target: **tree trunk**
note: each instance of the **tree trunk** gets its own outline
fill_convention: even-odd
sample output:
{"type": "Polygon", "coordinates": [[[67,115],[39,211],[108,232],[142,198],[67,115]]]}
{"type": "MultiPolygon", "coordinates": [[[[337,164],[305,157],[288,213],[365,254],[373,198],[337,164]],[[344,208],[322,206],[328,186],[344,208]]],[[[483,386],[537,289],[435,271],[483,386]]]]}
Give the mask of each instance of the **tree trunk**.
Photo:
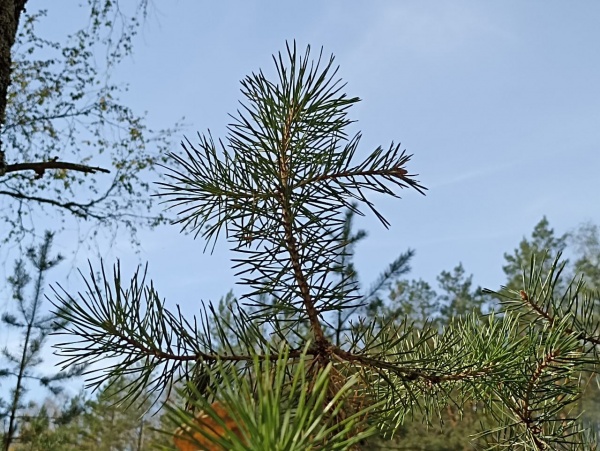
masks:
{"type": "MultiPolygon", "coordinates": [[[[11,54],[11,49],[15,42],[18,25],[21,14],[25,8],[25,4],[27,0],[0,0],[0,131],[5,121],[5,115],[7,103],[7,98],[8,88],[11,82],[11,67],[12,63],[11,54]]],[[[3,152],[1,139],[0,142],[0,156],[1,158],[3,152]]],[[[4,159],[0,158],[0,165],[2,164],[4,159]]]]}
{"type": "Polygon", "coordinates": [[[27,365],[29,344],[35,316],[32,316],[32,318],[27,326],[27,331],[25,337],[19,371],[17,378],[17,383],[14,392],[10,412],[8,430],[3,440],[3,451],[9,451],[16,432],[16,427],[17,413],[21,399],[23,384],[23,379],[27,365]]]}

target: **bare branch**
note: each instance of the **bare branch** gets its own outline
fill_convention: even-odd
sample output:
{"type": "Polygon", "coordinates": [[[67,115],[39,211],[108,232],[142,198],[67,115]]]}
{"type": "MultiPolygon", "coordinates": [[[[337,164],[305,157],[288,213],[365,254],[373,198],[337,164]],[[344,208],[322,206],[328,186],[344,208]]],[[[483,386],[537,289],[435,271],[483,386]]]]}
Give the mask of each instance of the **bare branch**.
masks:
{"type": "Polygon", "coordinates": [[[104,219],[106,215],[99,215],[91,212],[89,208],[96,202],[92,202],[87,204],[81,204],[74,202],[61,202],[54,199],[36,196],[32,196],[16,191],[12,191],[0,190],[0,195],[5,195],[10,196],[16,199],[27,201],[33,201],[42,204],[47,204],[65,209],[69,211],[74,215],[86,219],[89,217],[96,219],[104,219]]]}
{"type": "Polygon", "coordinates": [[[26,163],[21,163],[6,165],[2,174],[13,172],[32,170],[36,173],[36,178],[42,178],[46,170],[55,169],[70,170],[93,174],[97,172],[110,173],[110,171],[103,168],[84,165],[75,163],[63,162],[55,160],[48,160],[50,161],[26,163]]]}

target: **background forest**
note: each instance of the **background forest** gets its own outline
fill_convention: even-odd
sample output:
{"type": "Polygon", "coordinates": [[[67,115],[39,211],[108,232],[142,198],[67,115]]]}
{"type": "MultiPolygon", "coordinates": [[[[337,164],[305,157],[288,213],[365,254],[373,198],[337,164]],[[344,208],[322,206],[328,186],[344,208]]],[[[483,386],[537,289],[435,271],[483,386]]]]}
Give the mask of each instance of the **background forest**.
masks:
{"type": "MultiPolygon", "coordinates": [[[[150,391],[125,403],[118,396],[138,384],[135,371],[105,380],[88,375],[98,384],[95,391],[82,387],[86,364],[57,367],[54,334],[68,325],[50,311],[59,287],[75,292],[82,287],[77,271],[102,258],[111,263],[119,257],[127,267],[149,260],[154,281],[173,288],[169,293],[192,316],[207,299],[220,299],[218,313],[226,319],[240,296],[226,250],[218,243],[212,256],[198,257],[205,243],[176,244],[176,231],[164,228],[175,216],[158,203],[156,182],[163,181],[168,152],[177,152],[179,140],[209,126],[220,133],[226,112],[235,104],[235,83],[246,73],[269,64],[267,57],[291,37],[287,31],[267,27],[276,17],[242,9],[220,24],[226,10],[203,8],[203,38],[178,36],[160,58],[182,78],[169,83],[189,86],[177,91],[166,85],[148,85],[148,73],[161,77],[161,65],[142,55],[155,51],[147,41],[163,35],[152,28],[154,21],[179,34],[196,26],[178,26],[193,11],[182,5],[163,11],[161,3],[90,0],[77,7],[42,6],[31,0],[0,0],[1,49],[0,184],[3,288],[0,292],[2,355],[0,359],[0,430],[4,450],[108,450],[175,449],[170,435],[159,432],[175,429],[161,403],[185,401],[150,391]],[[256,50],[237,35],[251,33],[244,17],[254,18],[256,50]],[[232,35],[210,48],[210,36],[230,29],[232,35]],[[197,46],[201,65],[185,68],[194,55],[197,46]],[[187,105],[199,83],[205,86],[192,105],[187,105]],[[195,274],[183,275],[182,268],[199,267],[195,274]],[[203,115],[180,119],[199,109],[203,115]],[[188,54],[179,54],[179,42],[188,54]]],[[[573,32],[559,57],[548,49],[558,47],[520,35],[523,29],[509,7],[499,16],[464,2],[459,9],[408,7],[358,10],[350,17],[333,1],[316,20],[303,9],[291,14],[312,26],[289,25],[306,41],[341,55],[343,77],[366,99],[358,114],[367,147],[381,138],[407,136],[414,162],[429,191],[426,198],[404,199],[399,205],[380,202],[390,213],[392,231],[383,232],[377,221],[346,213],[344,256],[340,271],[359,286],[365,304],[347,312],[339,311],[328,332],[339,343],[358,317],[381,318],[396,325],[412,324],[416,330],[441,330],[458,319],[486,315],[499,307],[500,296],[484,291],[475,280],[502,294],[523,289],[522,274],[534,256],[548,264],[561,253],[566,262],[560,283],[582,276],[589,294],[600,289],[600,231],[592,200],[599,187],[591,182],[596,160],[587,160],[598,144],[596,108],[600,93],[591,81],[600,71],[586,55],[593,49],[580,15],[545,8],[523,11],[524,16],[540,14],[541,33],[551,33],[558,18],[573,32]],[[536,66],[550,78],[534,82],[512,77],[506,64],[497,79],[494,60],[519,48],[526,49],[519,67],[539,78],[528,55],[545,55],[536,66]],[[507,118],[501,127],[513,131],[516,144],[507,149],[495,116],[478,124],[493,109],[514,117],[512,108],[525,110],[529,131],[507,118]],[[560,59],[582,63],[565,74],[548,62],[560,59]],[[484,33],[479,48],[465,47],[471,33],[484,33]],[[522,106],[496,104],[497,98],[521,97],[522,106]],[[386,58],[384,41],[397,44],[399,51],[386,58]],[[330,20],[337,32],[327,35],[320,20],[330,20]],[[421,36],[422,29],[430,32],[418,44],[403,32],[421,36]],[[456,110],[457,99],[466,99],[468,113],[456,110]],[[460,68],[476,67],[466,74],[448,62],[458,58],[460,68]],[[549,110],[571,112],[570,116],[540,113],[549,110]],[[387,92],[376,91],[375,84],[387,86],[387,92]],[[573,183],[557,183],[554,174],[573,183]],[[467,127],[458,130],[453,116],[467,127]],[[457,88],[456,99],[445,82],[457,88]],[[432,31],[445,23],[439,36],[432,31]],[[459,80],[473,80],[461,88],[459,80]]],[[[438,416],[416,409],[390,440],[372,439],[370,446],[384,449],[447,450],[472,449],[472,436],[482,429],[494,429],[496,422],[475,403],[467,408],[448,404],[438,416]]],[[[578,382],[584,394],[564,417],[581,414],[582,425],[599,431],[600,391],[596,373],[584,371],[578,382]]],[[[208,331],[217,338],[222,330],[208,331]]]]}
{"type": "MultiPolygon", "coordinates": [[[[161,415],[151,408],[152,398],[140,405],[135,405],[127,409],[122,405],[115,405],[115,394],[130,382],[124,377],[104,385],[95,392],[83,391],[77,396],[71,397],[59,392],[44,399],[30,399],[26,406],[19,411],[19,441],[14,450],[73,450],[77,449],[124,450],[150,449],[154,446],[172,446],[170,438],[156,430],[169,429],[161,421],[161,415]]],[[[388,266],[383,264],[381,276],[372,284],[362,284],[373,294],[365,313],[372,316],[377,315],[399,322],[410,321],[418,328],[428,322],[443,327],[454,318],[475,314],[484,315],[497,306],[497,299],[482,292],[481,288],[472,284],[473,276],[459,263],[453,268],[441,272],[433,284],[409,277],[411,252],[404,252],[388,266]]],[[[600,279],[600,230],[597,225],[585,223],[567,233],[557,234],[544,217],[529,236],[523,238],[516,248],[504,254],[502,268],[507,277],[503,283],[506,287],[519,287],[523,267],[527,265],[532,255],[542,256],[548,250],[552,256],[561,253],[569,256],[568,273],[582,274],[589,283],[589,290],[599,289],[595,282],[600,279]]],[[[379,442],[380,449],[402,449],[436,451],[473,449],[472,440],[480,429],[480,421],[490,428],[494,427],[494,418],[482,418],[478,411],[448,406],[438,421],[429,425],[417,411],[415,418],[405,424],[394,441],[379,442]]],[[[600,391],[595,375],[591,373],[580,381],[586,391],[577,406],[587,427],[600,431],[600,391]]],[[[220,300],[220,311],[226,312],[233,299],[231,293],[220,300]]],[[[363,230],[352,231],[352,242],[357,243],[368,235],[363,230]]],[[[49,349],[41,349],[36,357],[42,358],[49,349]]],[[[28,371],[36,380],[35,368],[32,364],[28,371]]],[[[351,259],[346,267],[348,271],[355,272],[351,259]]],[[[349,323],[341,321],[341,328],[349,327],[349,323]]],[[[352,225],[352,215],[348,215],[348,226],[352,225]]]]}

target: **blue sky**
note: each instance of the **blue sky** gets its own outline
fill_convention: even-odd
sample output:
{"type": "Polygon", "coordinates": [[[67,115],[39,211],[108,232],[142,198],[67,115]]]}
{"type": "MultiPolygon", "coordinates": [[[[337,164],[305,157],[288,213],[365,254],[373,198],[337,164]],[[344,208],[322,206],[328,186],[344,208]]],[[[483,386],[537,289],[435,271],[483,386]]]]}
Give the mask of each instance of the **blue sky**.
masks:
{"type": "MultiPolygon", "coordinates": [[[[403,2],[399,1],[363,2],[344,1],[288,3],[268,2],[156,2],[132,59],[121,68],[120,76],[131,84],[129,103],[148,112],[153,125],[166,126],[183,115],[189,125],[185,134],[193,140],[196,132],[210,130],[217,136],[224,136],[229,112],[234,112],[240,99],[239,80],[260,67],[272,74],[271,54],[284,49],[285,39],[335,54],[348,93],[364,99],[350,114],[357,122],[354,129],[363,131],[363,153],[398,140],[414,157],[409,167],[429,189],[426,197],[407,190],[401,200],[381,198],[378,203],[393,226],[386,231],[371,215],[357,223],[371,234],[357,249],[357,265],[365,281],[372,280],[386,263],[408,247],[416,249],[412,275],[432,281],[439,272],[462,262],[478,284],[495,289],[503,282],[503,252],[512,250],[545,214],[558,232],[564,232],[586,220],[600,222],[597,200],[600,189],[600,50],[600,3],[526,2],[403,2]]],[[[203,244],[172,229],[143,233],[143,260],[150,260],[150,271],[169,300],[185,303],[220,297],[235,281],[229,267],[226,242],[218,246],[213,256],[201,254],[203,244]]],[[[128,243],[120,243],[117,255],[128,255],[128,243]]]]}
{"type": "MultiPolygon", "coordinates": [[[[503,252],[511,251],[545,214],[557,232],[564,232],[587,220],[600,223],[598,204],[600,182],[600,3],[591,1],[571,2],[545,1],[384,1],[224,2],[155,0],[132,56],[118,70],[115,78],[131,86],[124,100],[137,111],[147,111],[152,127],[168,127],[184,115],[186,136],[193,141],[197,131],[211,130],[216,137],[225,137],[225,127],[241,99],[239,80],[259,67],[272,74],[271,54],[284,50],[287,39],[335,54],[348,94],[364,100],[349,115],[358,121],[352,131],[363,131],[362,156],[379,145],[399,142],[414,156],[409,168],[429,190],[426,196],[405,190],[402,200],[377,198],[377,203],[392,225],[387,231],[371,215],[358,221],[358,226],[367,229],[370,237],[357,247],[356,264],[366,284],[398,254],[410,247],[416,249],[412,275],[433,282],[437,274],[462,262],[477,284],[494,289],[503,283],[503,252]]],[[[219,243],[213,255],[201,253],[205,244],[179,233],[175,226],[141,233],[142,251],[137,255],[126,238],[118,239],[104,258],[108,264],[121,257],[125,271],[131,273],[138,262],[149,261],[151,278],[170,305],[180,303],[192,313],[202,300],[217,300],[235,284],[226,242],[219,243]]],[[[81,18],[71,1],[52,2],[49,29],[62,30],[64,15],[81,18]]],[[[73,247],[65,234],[59,240],[62,253],[73,247]]],[[[76,261],[82,266],[90,255],[80,253],[76,261]]],[[[76,278],[68,279],[67,286],[80,287],[76,278]]],[[[184,135],[175,137],[174,147],[184,135]]]]}

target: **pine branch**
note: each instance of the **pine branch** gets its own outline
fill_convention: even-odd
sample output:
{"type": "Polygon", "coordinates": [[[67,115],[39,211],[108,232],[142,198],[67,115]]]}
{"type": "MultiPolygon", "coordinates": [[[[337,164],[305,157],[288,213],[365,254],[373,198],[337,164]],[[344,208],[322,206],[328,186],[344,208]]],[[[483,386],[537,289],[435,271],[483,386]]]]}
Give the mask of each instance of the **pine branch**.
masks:
{"type": "MultiPolygon", "coordinates": [[[[551,326],[560,321],[560,318],[552,314],[549,307],[544,307],[543,303],[538,303],[533,297],[528,295],[524,290],[520,290],[519,293],[520,298],[530,311],[534,313],[545,321],[551,326]]],[[[576,330],[572,328],[565,328],[564,330],[567,335],[574,335],[588,345],[588,343],[596,346],[600,345],[600,336],[595,336],[580,330],[576,330]]]]}
{"type": "MultiPolygon", "coordinates": [[[[534,263],[521,292],[506,294],[502,314],[461,316],[442,327],[428,322],[417,328],[407,319],[366,317],[352,323],[350,318],[365,301],[373,298],[393,278],[406,271],[411,252],[401,255],[375,283],[365,298],[359,294],[358,279],[349,259],[356,237],[350,233],[349,219],[366,205],[386,228],[390,224],[366,195],[373,192],[399,198],[399,189],[411,188],[422,194],[426,191],[408,170],[409,155],[393,142],[388,148],[378,147],[357,164],[354,158],[362,135],[347,136],[348,109],[360,99],[344,95],[332,58],[309,60],[310,48],[301,56],[294,45],[274,57],[277,79],[271,82],[261,71],[242,80],[242,93],[247,100],[233,118],[226,141],[214,141],[210,133],[199,136],[199,144],[184,143],[182,155],[172,155],[169,183],[160,184],[165,201],[178,212],[177,224],[210,242],[223,232],[236,256],[231,260],[244,292],[225,309],[204,304],[198,318],[169,310],[139,268],[128,285],[122,283],[119,263],[109,278],[103,268],[98,282],[92,269],[85,279],[87,291],[73,298],[64,290],[56,290],[56,312],[65,324],[61,332],[70,338],[57,346],[65,364],[98,362],[110,356],[119,358],[113,365],[95,370],[94,386],[121,374],[135,374],[124,395],[133,399],[148,388],[152,391],[170,390],[177,381],[189,381],[182,395],[186,404],[204,412],[199,416],[173,407],[174,420],[182,425],[175,438],[205,444],[205,438],[227,449],[245,449],[251,443],[268,450],[277,441],[279,449],[295,449],[286,438],[303,437],[302,445],[313,444],[314,432],[303,436],[305,419],[325,411],[331,414],[319,417],[323,443],[342,449],[363,431],[363,426],[351,426],[347,419],[366,421],[366,411],[373,413],[364,431],[380,430],[392,436],[415,409],[421,409],[428,423],[448,406],[474,402],[497,421],[497,429],[484,435],[491,441],[495,435],[500,446],[539,449],[583,440],[575,419],[560,416],[581,394],[576,377],[598,361],[582,346],[581,339],[595,349],[598,323],[593,299],[578,297],[580,283],[561,296],[556,293],[561,269],[557,262],[545,279],[534,263]],[[338,327],[332,337],[329,320],[338,317],[338,327]],[[206,425],[222,428],[223,434],[207,433],[206,425]],[[310,398],[313,411],[305,410],[310,398]]],[[[469,278],[455,294],[468,291],[469,278]]],[[[462,278],[461,268],[450,280],[462,278]]]]}
{"type": "Polygon", "coordinates": [[[567,262],[561,261],[562,253],[557,254],[546,273],[544,273],[548,255],[544,255],[538,264],[536,257],[532,255],[528,272],[523,274],[523,289],[504,291],[499,293],[491,290],[483,290],[484,293],[492,294],[501,298],[504,308],[508,311],[515,311],[524,310],[535,315],[535,318],[551,327],[562,323],[567,319],[568,325],[563,328],[565,334],[575,336],[585,345],[591,345],[591,350],[595,352],[600,343],[598,316],[598,301],[600,297],[600,293],[591,293],[586,291],[583,278],[573,278],[562,293],[558,293],[558,285],[567,262]]]}

